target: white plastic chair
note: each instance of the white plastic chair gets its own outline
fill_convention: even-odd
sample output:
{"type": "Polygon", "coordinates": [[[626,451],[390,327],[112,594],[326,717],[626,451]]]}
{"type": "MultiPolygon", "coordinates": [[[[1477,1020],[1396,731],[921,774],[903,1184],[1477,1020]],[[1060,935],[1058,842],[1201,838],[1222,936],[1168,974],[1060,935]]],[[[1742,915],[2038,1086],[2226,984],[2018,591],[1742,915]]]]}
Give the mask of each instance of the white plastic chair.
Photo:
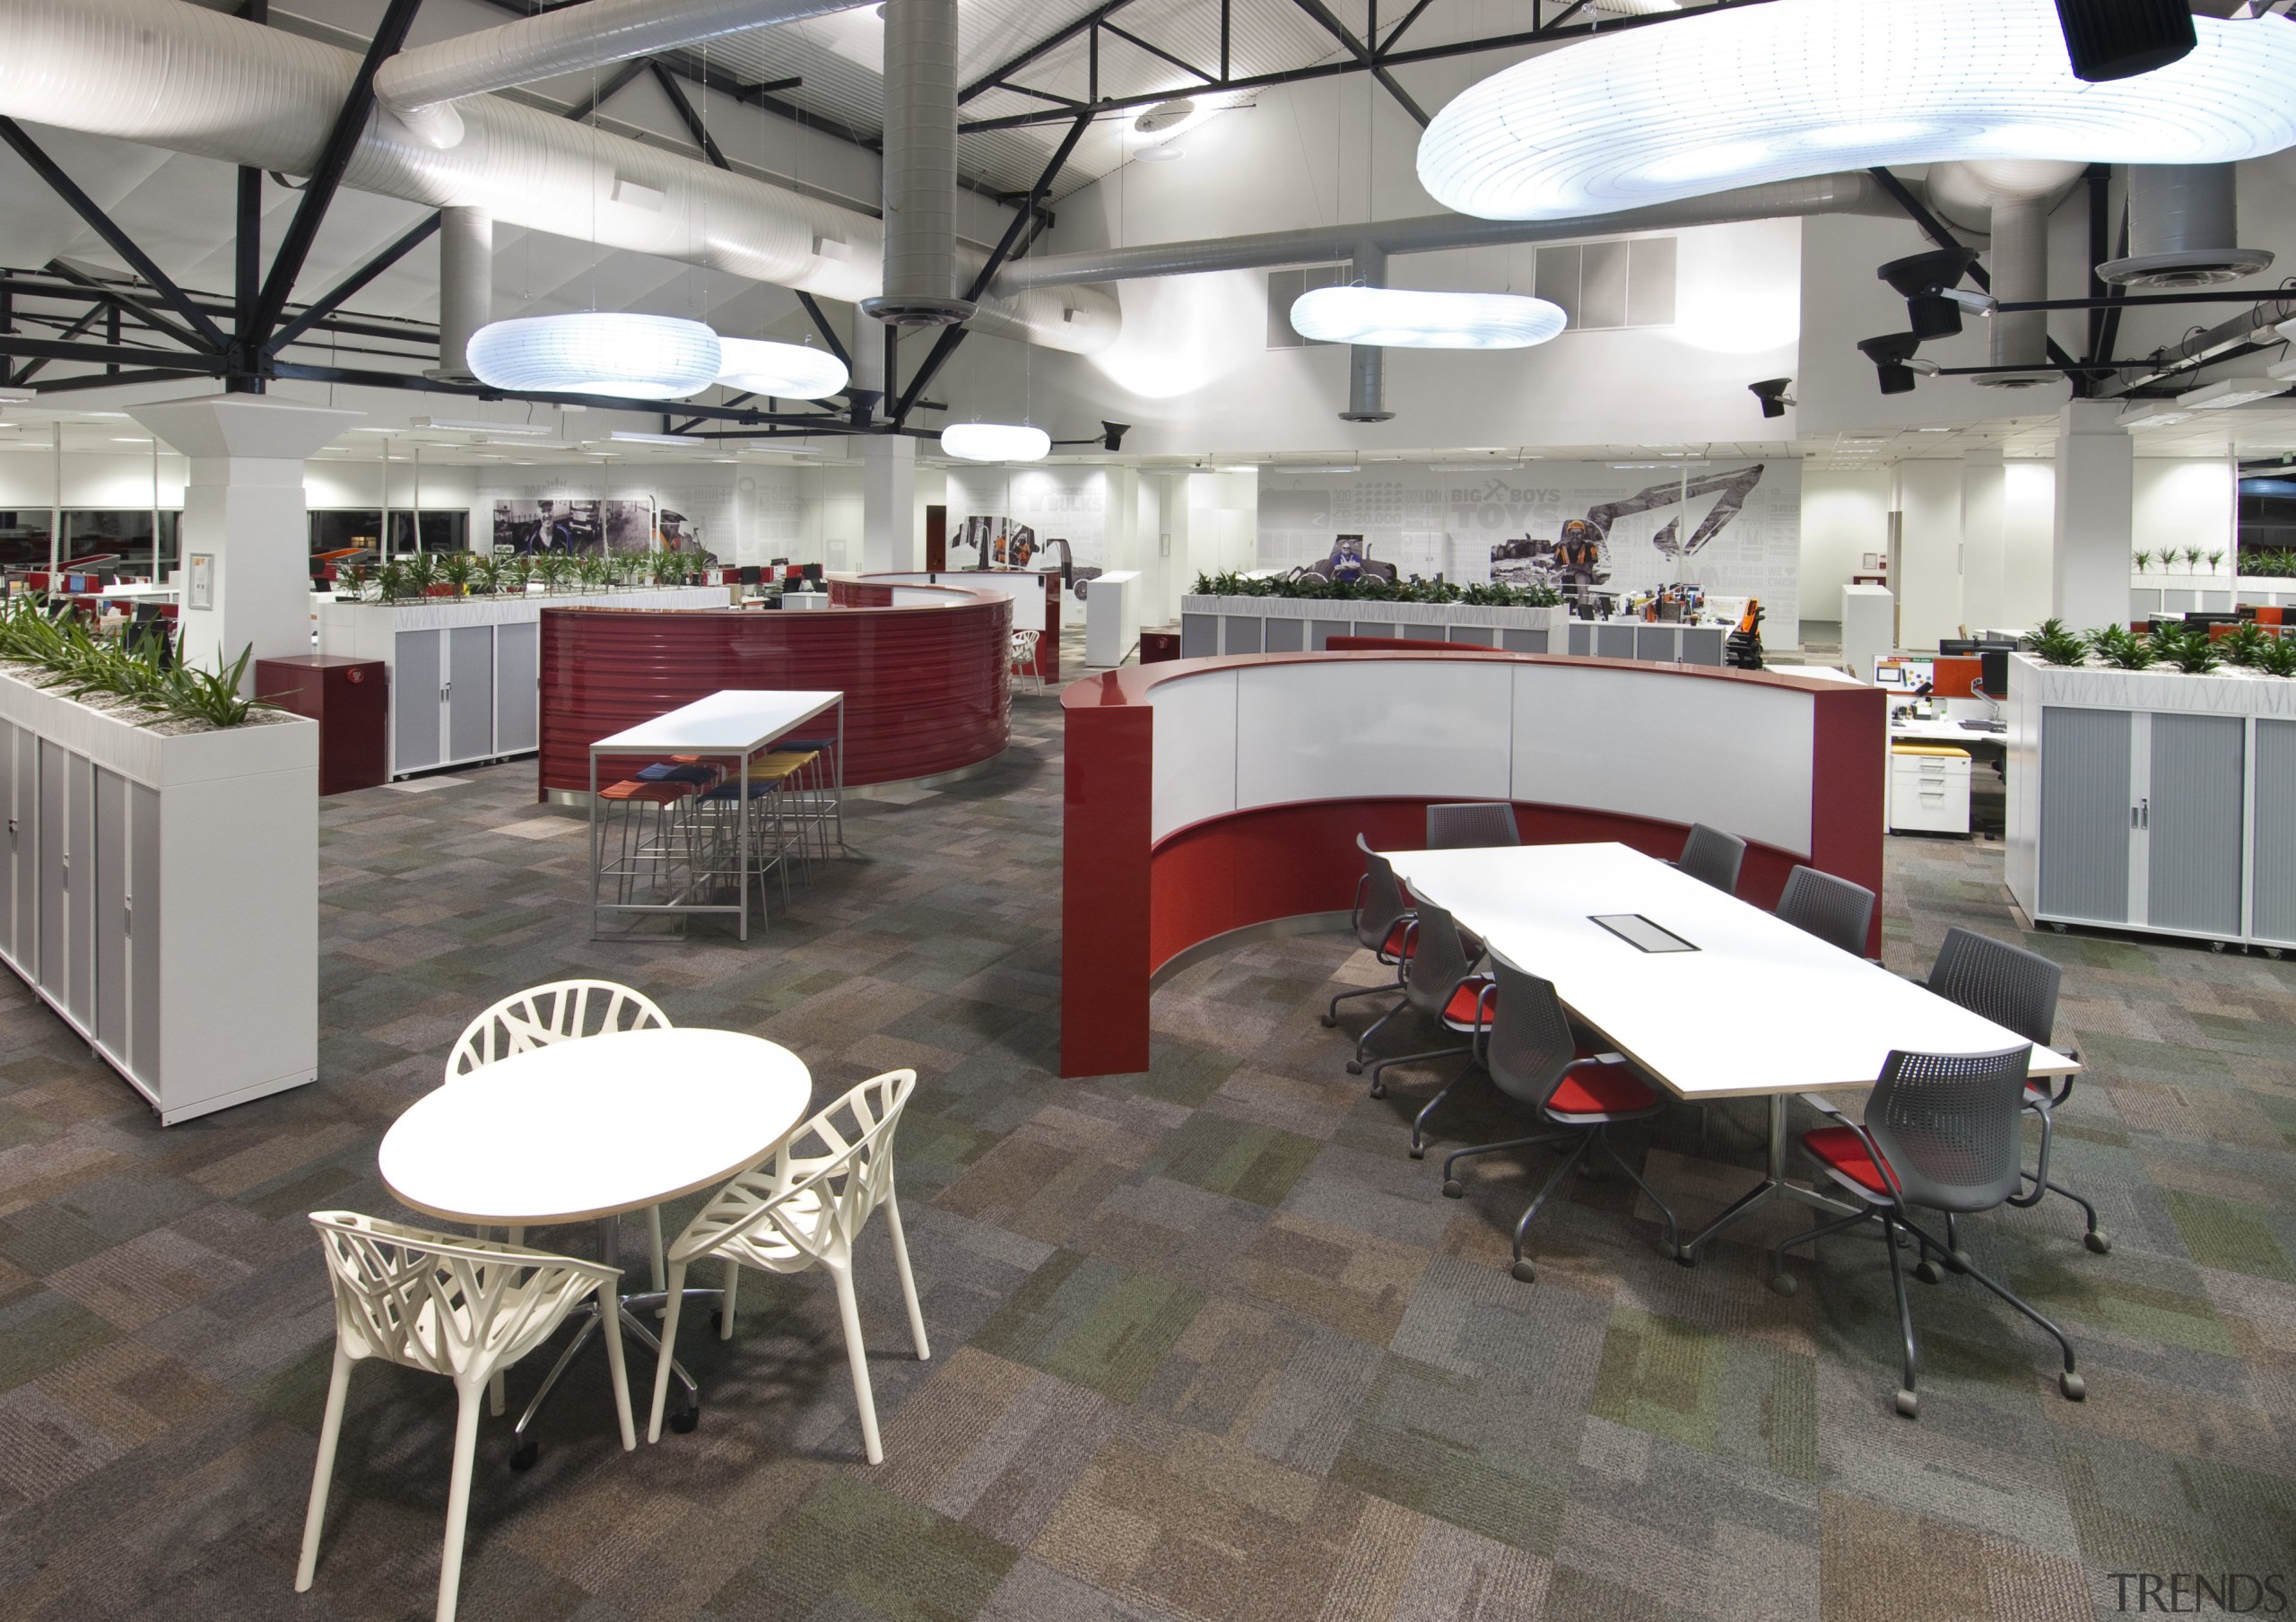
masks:
{"type": "Polygon", "coordinates": [[[593,1295],[598,1298],[624,1450],[636,1447],[616,1300],[618,1269],[517,1246],[472,1242],[342,1210],[311,1213],[326,1256],[336,1310],[336,1346],[295,1584],[298,1593],[312,1586],[352,1365],[371,1356],[452,1378],[457,1390],[458,1415],[436,1614],[437,1622],[452,1622],[456,1611],[482,1391],[495,1389],[494,1413],[501,1413],[497,1379],[501,1371],[543,1343],[578,1304],[593,1295]]]}
{"type": "Polygon", "coordinates": [[[648,1427],[649,1441],[659,1441],[686,1271],[694,1260],[714,1257],[726,1264],[719,1339],[731,1338],[740,1269],[744,1266],[786,1275],[820,1267],[831,1273],[836,1288],[867,1459],[880,1464],[883,1455],[851,1270],[854,1243],[874,1210],[884,1208],[918,1357],[929,1359],[929,1347],[895,1195],[891,1147],[900,1115],[915,1086],[915,1071],[902,1068],[864,1082],[794,1131],[765,1161],[735,1178],[709,1200],[669,1249],[668,1307],[648,1427]]]}
{"type": "Polygon", "coordinates": [[[1047,685],[1043,677],[1037,668],[1038,650],[1041,633],[1034,630],[1015,630],[1011,634],[1009,658],[1012,675],[1034,676],[1039,691],[1043,691],[1047,685]]]}
{"type": "MultiPolygon", "coordinates": [[[[541,1046],[617,1032],[669,1027],[672,1023],[652,999],[631,988],[602,980],[576,979],[531,988],[500,1000],[474,1019],[458,1038],[447,1062],[443,1083],[450,1084],[501,1059],[541,1046]]],[[[658,1207],[646,1208],[652,1288],[664,1288],[664,1240],[658,1207]]],[[[507,1230],[512,1245],[524,1244],[526,1229],[517,1225],[507,1230]]]]}

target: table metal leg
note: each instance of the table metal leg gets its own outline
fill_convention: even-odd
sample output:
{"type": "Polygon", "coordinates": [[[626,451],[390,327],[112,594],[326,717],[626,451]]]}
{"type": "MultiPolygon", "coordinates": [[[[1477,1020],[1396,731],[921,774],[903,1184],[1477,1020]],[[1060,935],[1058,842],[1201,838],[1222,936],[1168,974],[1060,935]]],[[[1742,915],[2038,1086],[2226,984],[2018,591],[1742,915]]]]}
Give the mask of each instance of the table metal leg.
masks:
{"type": "Polygon", "coordinates": [[[602,860],[601,836],[598,816],[597,757],[594,751],[589,756],[589,796],[588,799],[592,926],[592,939],[597,938],[599,928],[599,891],[602,860]]]}
{"type": "Polygon", "coordinates": [[[1791,1199],[1840,1216],[1857,1215],[1856,1208],[1787,1181],[1786,1173],[1787,1096],[1775,1094],[1768,1098],[1768,1138],[1764,1180],[1735,1201],[1680,1250],[1680,1260],[1693,1263],[1696,1251],[1718,1233],[1739,1220],[1764,1200],[1772,1198],[1791,1199]]]}

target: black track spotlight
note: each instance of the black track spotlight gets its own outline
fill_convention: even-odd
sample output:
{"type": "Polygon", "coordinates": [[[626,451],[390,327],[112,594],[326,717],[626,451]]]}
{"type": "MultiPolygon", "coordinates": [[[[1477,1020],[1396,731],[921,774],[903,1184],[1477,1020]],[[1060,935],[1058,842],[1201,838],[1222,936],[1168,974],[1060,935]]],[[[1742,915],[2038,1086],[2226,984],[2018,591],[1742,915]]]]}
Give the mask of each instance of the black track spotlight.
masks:
{"type": "Polygon", "coordinates": [[[1935,249],[1891,261],[1880,266],[1875,274],[1907,301],[1910,330],[1921,340],[1952,336],[1962,330],[1961,307],[1944,295],[1962,279],[1978,257],[1974,249],[1958,248],[1935,249]]]}
{"type": "Polygon", "coordinates": [[[2139,75],[2179,61],[2196,48],[2196,33],[2187,0],[2055,0],[2073,73],[2082,81],[2101,83],[2139,75]]]}
{"type": "Polygon", "coordinates": [[[1885,396],[1911,392],[1916,387],[1917,374],[1909,363],[1922,339],[1913,331],[1883,336],[1861,341],[1857,347],[1876,366],[1880,392],[1885,396]]]}
{"type": "Polygon", "coordinates": [[[1100,442],[1103,449],[1110,452],[1120,451],[1122,440],[1132,425],[1102,420],[1100,425],[1103,431],[1100,442]]]}
{"type": "Polygon", "coordinates": [[[1752,383],[1747,386],[1761,404],[1761,414],[1766,418],[1782,418],[1787,408],[1798,403],[1785,392],[1792,384],[1791,378],[1776,378],[1752,383]]]}

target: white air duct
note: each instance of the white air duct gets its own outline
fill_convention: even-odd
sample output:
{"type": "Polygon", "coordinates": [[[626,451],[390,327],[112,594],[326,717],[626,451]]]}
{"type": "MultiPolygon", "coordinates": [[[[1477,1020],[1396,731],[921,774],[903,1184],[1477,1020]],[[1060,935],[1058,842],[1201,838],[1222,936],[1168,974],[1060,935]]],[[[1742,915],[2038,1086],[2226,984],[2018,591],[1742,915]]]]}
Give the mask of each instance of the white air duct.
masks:
{"type": "Polygon", "coordinates": [[[940,326],[963,321],[973,307],[955,295],[955,212],[958,16],[955,0],[885,0],[883,292],[865,305],[868,314],[892,326],[940,326]]]}
{"type": "MultiPolygon", "coordinates": [[[[1940,163],[1931,167],[1925,187],[1930,205],[1950,222],[1989,236],[1988,269],[1991,296],[2004,303],[2036,301],[2048,298],[2048,215],[2085,171],[2083,164],[2059,161],[2012,160],[1940,163]]],[[[2060,382],[2063,374],[2048,368],[2047,311],[1999,312],[1988,318],[1992,366],[2034,369],[1980,375],[1974,381],[1993,388],[2022,388],[2060,382]]]]}
{"type": "Polygon", "coordinates": [[[567,6],[396,54],[378,69],[374,86],[378,100],[428,144],[444,149],[464,137],[453,100],[691,44],[732,33],[853,9],[865,0],[587,0],[580,6],[567,6]]]}
{"type": "MultiPolygon", "coordinates": [[[[1350,388],[1348,406],[1339,414],[1344,422],[1375,423],[1391,420],[1394,414],[1384,403],[1384,349],[1377,345],[1358,344],[1350,346],[1350,388]]],[[[1367,286],[1384,287],[1387,282],[1387,253],[1375,245],[1366,244],[1356,249],[1352,264],[1354,279],[1367,286]]]]}
{"type": "Polygon", "coordinates": [[[484,210],[459,206],[442,209],[439,238],[439,365],[436,375],[443,379],[467,379],[474,376],[466,357],[470,338],[491,320],[492,254],[492,219],[484,210]]]}
{"type": "MultiPolygon", "coordinates": [[[[344,174],[345,186],[430,206],[481,208],[498,221],[857,302],[880,292],[883,227],[867,215],[488,95],[459,103],[465,135],[452,150],[434,149],[380,110],[370,120],[344,174]]],[[[353,54],[177,0],[0,0],[0,114],[288,174],[309,174],[359,67],[353,54]]],[[[971,328],[1076,353],[1096,353],[1115,340],[1121,320],[1114,298],[1091,288],[1043,287],[1014,298],[984,301],[971,328]]],[[[980,257],[959,255],[961,274],[976,274],[980,257]]]]}
{"type": "Polygon", "coordinates": [[[2195,288],[2235,280],[2269,268],[2274,256],[2268,250],[2234,247],[2238,233],[2235,167],[2231,164],[2207,165],[2134,165],[2128,170],[2129,257],[2099,266],[2098,275],[2106,282],[2135,287],[2159,289],[2195,288]]]}

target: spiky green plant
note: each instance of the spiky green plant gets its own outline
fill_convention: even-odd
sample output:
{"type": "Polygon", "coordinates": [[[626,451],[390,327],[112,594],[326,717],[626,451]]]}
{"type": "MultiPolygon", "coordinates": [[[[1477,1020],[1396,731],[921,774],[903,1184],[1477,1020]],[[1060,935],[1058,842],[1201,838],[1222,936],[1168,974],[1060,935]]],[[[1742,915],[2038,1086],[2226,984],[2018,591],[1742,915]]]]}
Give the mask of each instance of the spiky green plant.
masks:
{"type": "Polygon", "coordinates": [[[2257,668],[2273,676],[2296,679],[2296,639],[2283,631],[2280,635],[2266,637],[2266,645],[2259,656],[2257,668]]]}
{"type": "Polygon", "coordinates": [[[2223,550],[2220,548],[2208,551],[2206,554],[2206,560],[2209,571],[2213,573],[2221,568],[2225,554],[2223,550]]]}
{"type": "Polygon", "coordinates": [[[561,590],[567,581],[573,561],[568,554],[555,552],[545,552],[535,555],[531,575],[543,584],[546,590],[555,592],[561,590]]]}
{"type": "Polygon", "coordinates": [[[438,555],[428,552],[418,551],[410,554],[403,562],[407,590],[410,596],[419,598],[427,597],[430,587],[442,582],[441,560],[438,555]]]}
{"type": "Polygon", "coordinates": [[[402,562],[395,560],[384,562],[376,572],[378,600],[385,603],[395,603],[416,594],[411,589],[407,566],[402,562]]]}
{"type": "Polygon", "coordinates": [[[479,562],[474,554],[458,549],[437,554],[436,569],[440,581],[453,587],[457,596],[465,595],[477,573],[479,562]]]}
{"type": "Polygon", "coordinates": [[[2258,667],[2265,644],[2269,639],[2261,628],[2252,621],[2241,624],[2216,642],[2216,650],[2229,666],[2252,669],[2258,667]]]}
{"type": "Polygon", "coordinates": [[[218,728],[242,725],[257,702],[239,690],[253,653],[251,643],[227,669],[222,664],[219,652],[216,669],[206,672],[180,660],[165,674],[166,703],[170,711],[179,717],[202,720],[218,728]]]}
{"type": "Polygon", "coordinates": [[[2087,643],[2092,653],[2108,667],[2135,671],[2149,668],[2158,658],[2157,650],[2150,639],[2137,636],[2126,626],[2115,625],[2093,629],[2085,633],[2087,643]]]}
{"type": "Polygon", "coordinates": [[[2152,552],[2148,549],[2138,549],[2132,554],[2135,571],[2141,574],[2148,571],[2153,557],[2152,552]]]}
{"type": "Polygon", "coordinates": [[[2188,546],[2183,549],[2182,555],[2186,562],[2188,571],[2197,571],[2204,556],[2202,549],[2196,546],[2188,546]]]}
{"type": "Polygon", "coordinates": [[[2031,651],[2045,662],[2054,666],[2077,667],[2086,664],[2090,646],[2081,635],[2069,630],[2060,619],[2049,618],[2042,622],[2036,631],[2027,641],[2031,651]]]}
{"type": "Polygon", "coordinates": [[[2154,623],[2149,640],[2157,660],[2188,674],[2205,674],[2217,668],[2220,662],[2208,626],[2197,622],[2161,620],[2154,623]]]}

